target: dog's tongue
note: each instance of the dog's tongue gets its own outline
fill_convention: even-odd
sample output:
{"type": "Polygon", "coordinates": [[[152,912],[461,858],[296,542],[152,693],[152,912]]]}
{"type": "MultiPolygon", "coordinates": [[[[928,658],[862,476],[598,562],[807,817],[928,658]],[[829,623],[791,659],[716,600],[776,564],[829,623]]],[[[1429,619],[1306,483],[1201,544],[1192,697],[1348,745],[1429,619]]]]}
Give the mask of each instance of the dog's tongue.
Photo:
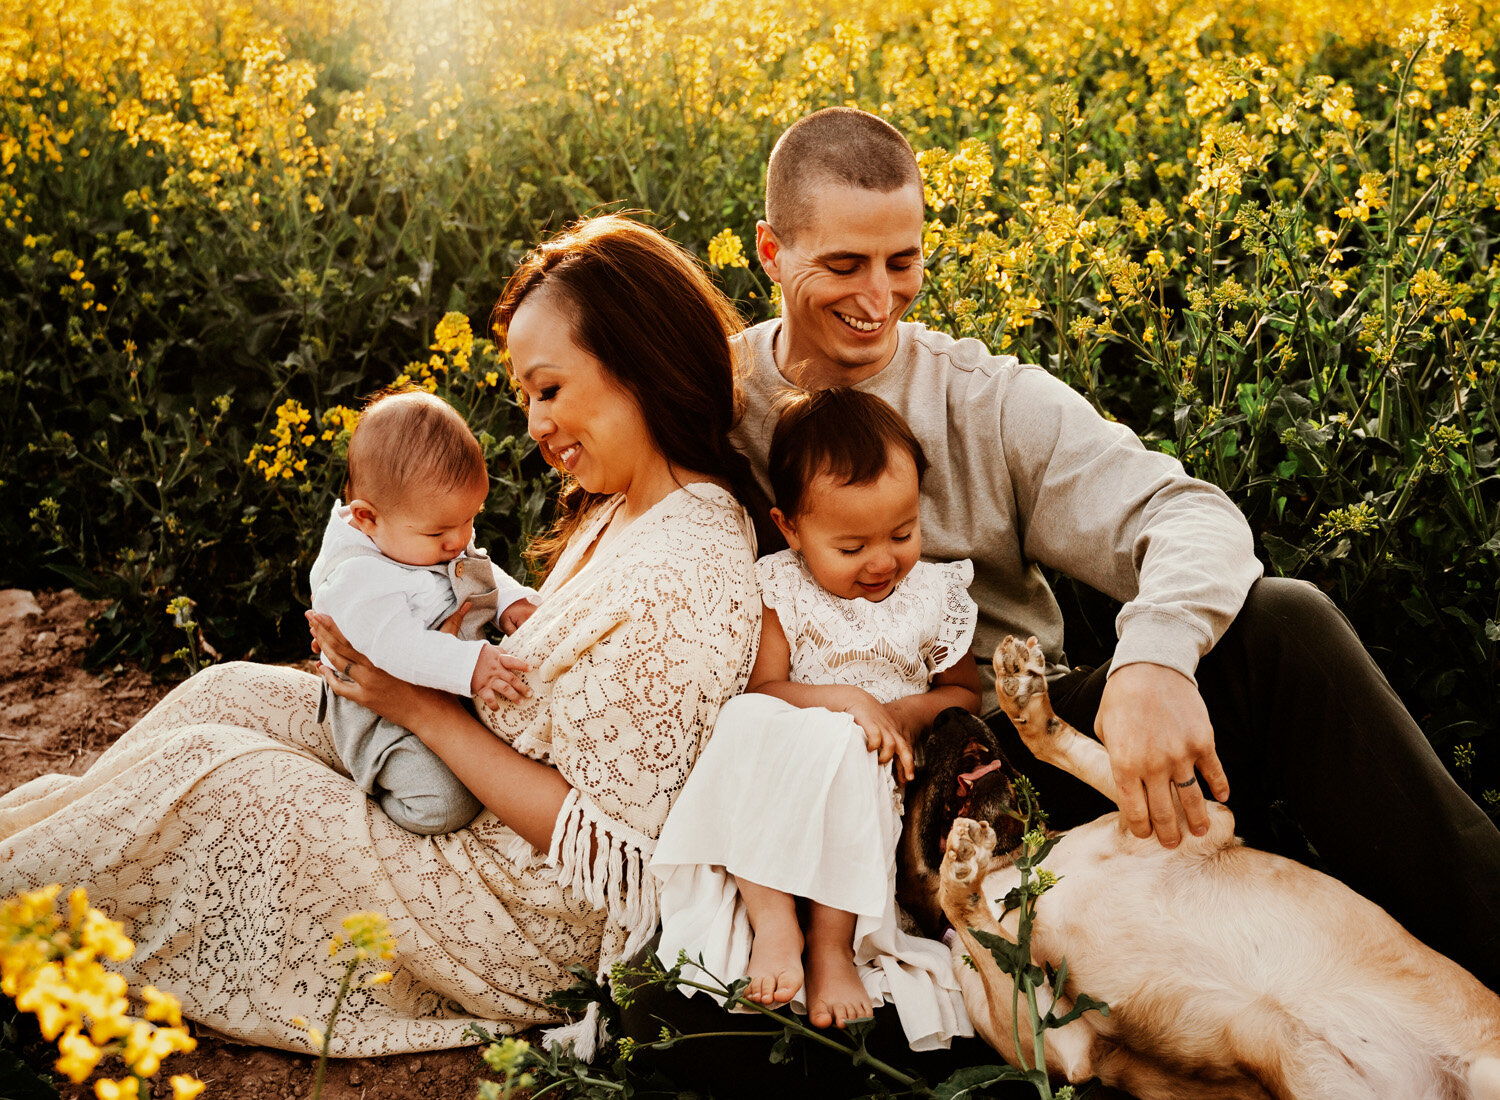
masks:
{"type": "Polygon", "coordinates": [[[994,760],[971,771],[961,774],[957,778],[959,797],[966,797],[972,790],[978,779],[1002,767],[1002,761],[994,760]]]}

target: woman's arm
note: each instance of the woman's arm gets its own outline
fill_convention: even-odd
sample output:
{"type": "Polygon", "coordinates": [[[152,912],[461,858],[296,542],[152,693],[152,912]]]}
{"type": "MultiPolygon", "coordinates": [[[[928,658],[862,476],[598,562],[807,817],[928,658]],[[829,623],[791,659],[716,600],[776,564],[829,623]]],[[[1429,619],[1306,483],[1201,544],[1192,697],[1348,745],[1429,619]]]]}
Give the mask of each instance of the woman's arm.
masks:
{"type": "Polygon", "coordinates": [[[334,693],[361,704],[414,733],[445,762],[463,784],[506,825],[541,852],[549,850],[558,816],[571,787],[555,769],[521,754],[499,739],[465,708],[456,696],[405,682],[377,669],[347,641],[329,616],[310,612],[308,618],[317,644],[339,668],[349,667],[349,679],[342,679],[326,666],[318,670],[334,693]]]}

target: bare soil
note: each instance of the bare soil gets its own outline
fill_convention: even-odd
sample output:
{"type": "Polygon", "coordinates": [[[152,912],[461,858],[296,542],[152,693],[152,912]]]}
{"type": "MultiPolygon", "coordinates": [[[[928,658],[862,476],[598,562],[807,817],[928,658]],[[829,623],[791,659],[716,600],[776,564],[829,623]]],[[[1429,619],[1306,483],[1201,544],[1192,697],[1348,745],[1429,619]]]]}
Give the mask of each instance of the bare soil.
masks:
{"type": "MultiPolygon", "coordinates": [[[[104,607],[85,600],[73,591],[30,593],[0,590],[0,793],[45,773],[81,774],[118,737],[175,685],[127,665],[105,670],[84,670],[81,660],[88,641],[87,618],[104,607]]],[[[322,1096],[328,1100],[456,1100],[474,1096],[483,1067],[476,1048],[330,1061],[322,1096]]],[[[199,1042],[195,1052],[170,1056],[159,1077],[186,1072],[208,1083],[203,1100],[294,1100],[311,1096],[316,1060],[313,1056],[231,1043],[199,1032],[188,1023],[199,1042]]],[[[68,1100],[95,1096],[91,1081],[75,1086],[64,1082],[59,1091],[68,1100]]],[[[108,898],[90,899],[107,910],[108,898]]]]}

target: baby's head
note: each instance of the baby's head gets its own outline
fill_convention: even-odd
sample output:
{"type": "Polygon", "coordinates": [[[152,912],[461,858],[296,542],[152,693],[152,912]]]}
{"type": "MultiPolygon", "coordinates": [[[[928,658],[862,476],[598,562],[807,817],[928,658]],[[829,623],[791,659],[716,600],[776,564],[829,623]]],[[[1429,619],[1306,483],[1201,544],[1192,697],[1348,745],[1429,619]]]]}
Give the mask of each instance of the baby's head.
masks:
{"type": "Polygon", "coordinates": [[[412,566],[444,563],[460,555],[472,539],[473,523],[488,494],[488,472],[480,445],[461,416],[444,401],[420,389],[378,393],[364,409],[348,446],[348,478],[345,491],[352,525],[372,539],[386,557],[412,566]]]}
{"type": "Polygon", "coordinates": [[[796,391],[784,399],[770,448],[769,473],[775,504],[771,515],[792,548],[800,554],[813,577],[829,593],[847,599],[884,600],[910,571],[920,557],[919,487],[928,463],[920,445],[899,413],[878,397],[851,388],[833,388],[812,392],[796,391]]]}

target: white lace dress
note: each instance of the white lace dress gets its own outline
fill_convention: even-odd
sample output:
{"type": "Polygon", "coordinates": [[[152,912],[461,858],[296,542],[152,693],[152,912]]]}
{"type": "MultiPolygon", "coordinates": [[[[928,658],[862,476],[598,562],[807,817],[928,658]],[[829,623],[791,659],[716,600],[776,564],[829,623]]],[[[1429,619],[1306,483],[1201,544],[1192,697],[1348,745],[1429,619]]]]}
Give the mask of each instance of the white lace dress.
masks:
{"type": "MultiPolygon", "coordinates": [[[[768,695],[745,694],[724,705],[707,746],[664,828],[650,868],[659,881],[663,927],[658,957],[669,967],[683,950],[725,983],[746,974],[752,937],[747,913],[734,885],[733,875],[856,914],[855,960],[873,1004],[894,1003],[913,1050],[946,1048],[953,1036],[973,1034],[946,946],[900,931],[894,897],[895,854],[901,826],[901,796],[888,765],[881,767],[852,717],[820,708],[799,708],[768,695]]],[[[884,602],[839,599],[820,588],[793,552],[782,551],[756,562],[764,603],[776,612],[789,642],[794,683],[858,685],[883,703],[926,690],[932,676],[950,667],[969,651],[978,610],[966,590],[973,576],[970,562],[918,564],[884,602]]],[[[792,999],[794,1010],[805,1012],[804,990],[792,999]]]]}
{"type": "Polygon", "coordinates": [[[320,680],[288,668],[242,664],[213,667],[179,686],[80,777],[44,776],[0,798],[0,897],[53,882],[87,886],[92,900],[124,923],[138,950],[121,968],[135,987],[149,982],[180,997],[187,1016],[242,1041],[306,1051],[307,1039],[290,1018],[326,1019],[342,970],[328,955],[327,945],[347,914],[375,909],[387,916],[398,943],[391,984],[352,991],[337,1025],[335,1055],[376,1055],[465,1045],[471,1020],[501,1033],[560,1019],[544,997],[570,983],[569,964],[600,968],[648,940],[657,920],[656,893],[644,869],[663,821],[722,703],[745,686],[761,608],[754,584],[752,543],[743,511],[723,489],[694,484],[668,496],[574,569],[616,507],[608,501],[578,535],[543,590],[541,607],[506,646],[530,662],[531,699],[486,714],[497,734],[530,756],[551,762],[573,787],[547,851],[536,851],[487,811],[457,833],[420,837],[397,826],[346,775],[316,714],[320,680]]]}

